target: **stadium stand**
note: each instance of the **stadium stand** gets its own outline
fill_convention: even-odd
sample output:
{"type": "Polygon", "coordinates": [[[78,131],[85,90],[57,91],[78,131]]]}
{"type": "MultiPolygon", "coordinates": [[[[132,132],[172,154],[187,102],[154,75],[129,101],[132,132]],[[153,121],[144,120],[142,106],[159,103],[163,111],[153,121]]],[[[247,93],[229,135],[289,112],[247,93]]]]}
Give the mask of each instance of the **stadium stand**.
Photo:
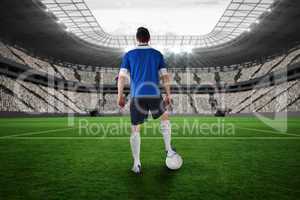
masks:
{"type": "Polygon", "coordinates": [[[21,64],[24,64],[24,61],[17,56],[4,44],[0,41],[0,55],[5,58],[9,59],[21,64]]]}
{"type": "MultiPolygon", "coordinates": [[[[96,111],[105,114],[121,113],[116,103],[116,94],[106,93],[101,92],[95,93],[82,93],[74,91],[66,91],[62,89],[56,89],[11,78],[1,75],[0,77],[1,111],[27,112],[34,113],[78,113],[87,114],[92,111],[96,111]]],[[[195,94],[174,94],[172,114],[213,114],[219,109],[226,110],[232,114],[241,113],[264,112],[293,111],[299,111],[299,97],[297,95],[300,88],[299,81],[293,81],[265,88],[257,88],[247,91],[231,93],[195,94]],[[286,101],[282,101],[283,97],[288,97],[286,101]]],[[[253,66],[245,68],[240,68],[233,70],[222,68],[207,71],[204,69],[170,69],[172,76],[172,84],[180,86],[191,85],[204,85],[206,84],[218,87],[221,84],[233,84],[261,77],[274,72],[285,70],[291,64],[299,63],[300,59],[300,49],[296,48],[289,51],[286,55],[282,55],[253,66]]],[[[25,65],[37,71],[43,72],[58,78],[68,81],[80,82],[88,84],[100,85],[107,84],[115,87],[118,69],[110,69],[104,68],[93,72],[74,69],[41,60],[30,55],[19,49],[0,43],[0,56],[20,64],[25,65]]],[[[128,103],[122,113],[129,113],[129,105],[128,103]]]]}
{"type": "MultiPolygon", "coordinates": [[[[285,69],[287,65],[300,60],[300,49],[296,48],[291,50],[285,55],[283,55],[267,60],[260,64],[245,68],[232,70],[228,69],[223,70],[223,68],[207,71],[201,68],[192,70],[186,69],[177,69],[173,74],[173,84],[185,85],[196,84],[215,84],[217,81],[221,83],[231,83],[243,81],[247,81],[247,80],[262,76],[271,72],[281,69],[285,69]]],[[[115,79],[118,73],[118,69],[110,69],[102,68],[97,69],[98,75],[94,72],[84,71],[73,69],[44,61],[40,59],[32,57],[23,51],[13,47],[5,45],[0,42],[0,56],[4,57],[19,63],[28,65],[32,68],[67,80],[78,81],[85,83],[95,84],[97,75],[102,84],[115,84],[115,79]]]]}
{"type": "MultiPolygon", "coordinates": [[[[88,113],[92,110],[97,110],[102,113],[120,113],[119,109],[116,104],[116,94],[107,94],[103,95],[95,93],[83,93],[57,90],[18,80],[18,81],[12,79],[4,76],[0,76],[1,111],[19,111],[26,112],[49,113],[88,113]]],[[[296,95],[300,88],[300,81],[294,81],[279,85],[261,89],[255,89],[250,91],[234,93],[215,93],[211,99],[209,94],[190,94],[192,95],[176,94],[173,97],[173,114],[210,114],[214,113],[216,108],[213,108],[211,101],[214,101],[217,108],[228,109],[232,110],[231,113],[271,112],[275,112],[287,110],[299,111],[299,96],[296,95]],[[288,101],[283,101],[284,98],[288,101]]],[[[125,113],[129,113],[128,104],[125,109],[125,113]]]]}
{"type": "MultiPolygon", "coordinates": [[[[0,54],[2,57],[7,58],[16,62],[27,65],[36,70],[47,73],[66,80],[77,81],[85,83],[92,84],[96,83],[96,76],[95,72],[84,71],[80,71],[75,69],[66,68],[68,67],[59,66],[53,63],[46,62],[40,59],[31,56],[20,50],[16,48],[5,45],[2,43],[0,43],[1,47],[0,54]]],[[[109,84],[113,83],[114,78],[110,76],[105,76],[105,78],[101,78],[101,74],[99,79],[98,77],[98,80],[104,80],[107,84],[109,84]]],[[[109,75],[112,73],[108,73],[109,75]]]]}

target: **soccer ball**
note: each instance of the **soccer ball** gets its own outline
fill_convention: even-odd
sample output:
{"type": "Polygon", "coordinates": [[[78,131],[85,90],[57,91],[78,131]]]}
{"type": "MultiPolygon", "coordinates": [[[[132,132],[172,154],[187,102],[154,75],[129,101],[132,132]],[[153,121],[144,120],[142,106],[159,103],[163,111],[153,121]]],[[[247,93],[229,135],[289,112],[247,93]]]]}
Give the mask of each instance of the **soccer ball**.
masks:
{"type": "Polygon", "coordinates": [[[169,168],[171,170],[177,170],[182,166],[183,162],[183,160],[179,154],[174,154],[173,156],[169,157],[166,158],[166,164],[167,168],[169,168]]]}

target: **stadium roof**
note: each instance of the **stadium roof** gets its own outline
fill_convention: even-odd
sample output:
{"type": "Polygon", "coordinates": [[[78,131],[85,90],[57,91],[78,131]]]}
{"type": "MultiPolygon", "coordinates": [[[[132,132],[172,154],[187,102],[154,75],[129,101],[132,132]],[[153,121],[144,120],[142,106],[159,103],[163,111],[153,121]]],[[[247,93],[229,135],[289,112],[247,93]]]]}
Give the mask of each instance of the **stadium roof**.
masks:
{"type": "MultiPolygon", "coordinates": [[[[232,0],[223,14],[211,32],[203,35],[177,35],[171,34],[157,35],[153,35],[151,39],[151,46],[158,47],[170,48],[174,47],[179,48],[183,47],[194,48],[201,48],[210,47],[226,43],[236,38],[246,31],[249,31],[251,24],[257,22],[259,16],[266,12],[270,11],[270,7],[275,0],[232,0]]],[[[92,13],[85,0],[40,0],[45,5],[48,12],[51,12],[58,18],[59,22],[65,25],[68,31],[74,33],[75,35],[88,42],[103,46],[119,48],[124,48],[131,47],[136,45],[136,40],[134,35],[113,35],[106,32],[104,30],[101,26],[101,21],[99,22],[92,13]]],[[[173,0],[171,4],[175,4],[180,0],[173,0]]],[[[213,1],[214,5],[218,3],[218,1],[213,1]]],[[[163,12],[160,10],[156,10],[156,12],[163,12]]],[[[198,0],[192,2],[202,2],[198,0]]],[[[199,24],[199,27],[204,25],[199,24]]],[[[149,3],[147,0],[145,4],[149,3]]],[[[199,7],[199,12],[201,11],[199,7]]]]}
{"type": "MultiPolygon", "coordinates": [[[[74,33],[66,31],[67,27],[59,22],[58,18],[51,12],[47,12],[45,7],[39,4],[37,0],[1,0],[0,5],[0,39],[11,44],[22,48],[39,57],[50,59],[56,62],[65,62],[84,65],[88,65],[104,67],[119,67],[120,61],[125,50],[122,49],[108,47],[105,45],[95,45],[80,38],[74,33]]],[[[171,67],[191,67],[200,68],[207,67],[226,66],[261,59],[277,53],[281,53],[299,43],[300,39],[300,0],[277,0],[271,6],[271,12],[264,12],[259,18],[259,23],[255,23],[250,26],[251,31],[245,32],[226,43],[207,48],[196,48],[188,55],[188,59],[184,60],[180,59],[181,54],[175,55],[166,53],[171,67]]],[[[82,0],[72,0],[79,2],[82,0]]]]}

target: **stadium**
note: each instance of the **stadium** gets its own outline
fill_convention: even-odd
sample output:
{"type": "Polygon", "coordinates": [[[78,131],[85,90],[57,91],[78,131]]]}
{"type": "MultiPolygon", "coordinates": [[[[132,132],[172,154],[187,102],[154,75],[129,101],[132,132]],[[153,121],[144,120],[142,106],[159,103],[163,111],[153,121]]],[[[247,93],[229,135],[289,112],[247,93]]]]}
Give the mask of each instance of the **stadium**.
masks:
{"type": "MultiPolygon", "coordinates": [[[[113,2],[104,0],[1,0],[0,7],[0,199],[265,199],[299,199],[300,191],[300,2],[296,0],[204,0],[142,1],[132,0],[113,2]],[[171,81],[169,85],[172,96],[172,102],[168,109],[172,126],[172,143],[183,158],[183,166],[178,170],[169,170],[165,165],[165,152],[159,121],[150,117],[141,128],[141,159],[143,163],[143,176],[137,176],[130,171],[132,162],[129,140],[131,133],[131,79],[127,80],[124,89],[126,101],[124,108],[118,106],[119,75],[124,55],[138,45],[135,32],[139,26],[149,27],[151,34],[150,46],[161,52],[171,81]]],[[[162,82],[159,87],[163,97],[167,94],[162,82]]]]}

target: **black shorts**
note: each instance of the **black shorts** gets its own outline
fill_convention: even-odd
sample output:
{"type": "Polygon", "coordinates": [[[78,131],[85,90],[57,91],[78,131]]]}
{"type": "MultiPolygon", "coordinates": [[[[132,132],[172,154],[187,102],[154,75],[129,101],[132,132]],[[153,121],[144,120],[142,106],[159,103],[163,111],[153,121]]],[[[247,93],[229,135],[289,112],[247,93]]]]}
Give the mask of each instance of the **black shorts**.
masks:
{"type": "Polygon", "coordinates": [[[136,125],[143,124],[148,117],[149,111],[150,111],[153,118],[156,119],[160,118],[166,111],[166,107],[163,100],[161,96],[157,97],[141,97],[133,98],[131,99],[130,108],[131,121],[132,125],[136,125]]]}

